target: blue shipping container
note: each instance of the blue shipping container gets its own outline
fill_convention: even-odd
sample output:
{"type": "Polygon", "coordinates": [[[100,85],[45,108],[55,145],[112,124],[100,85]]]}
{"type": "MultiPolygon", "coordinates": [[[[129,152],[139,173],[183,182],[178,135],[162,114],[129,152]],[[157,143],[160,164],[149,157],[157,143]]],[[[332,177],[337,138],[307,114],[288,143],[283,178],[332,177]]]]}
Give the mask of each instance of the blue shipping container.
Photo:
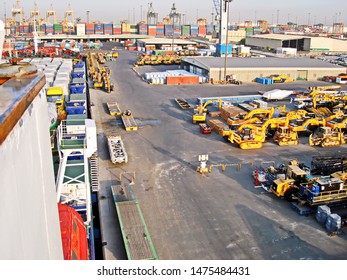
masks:
{"type": "MultiPolygon", "coordinates": [[[[216,44],[216,54],[219,55],[221,54],[224,55],[226,54],[226,45],[216,44]]],[[[228,49],[227,53],[230,54],[232,53],[232,44],[228,44],[228,49]]]]}

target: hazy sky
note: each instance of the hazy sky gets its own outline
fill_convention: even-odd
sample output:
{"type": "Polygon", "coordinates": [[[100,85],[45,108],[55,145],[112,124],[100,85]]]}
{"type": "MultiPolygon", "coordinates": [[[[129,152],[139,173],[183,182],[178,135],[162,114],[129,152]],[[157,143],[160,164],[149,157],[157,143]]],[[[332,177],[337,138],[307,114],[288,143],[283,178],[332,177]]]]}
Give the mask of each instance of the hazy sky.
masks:
{"type": "MultiPolygon", "coordinates": [[[[212,18],[211,12],[215,12],[213,0],[177,0],[169,1],[149,0],[145,1],[139,0],[73,0],[68,1],[32,0],[33,1],[21,0],[26,17],[34,7],[34,2],[36,2],[43,18],[52,3],[57,13],[57,19],[60,20],[64,18],[64,11],[68,9],[69,2],[76,17],[81,17],[82,21],[86,21],[86,11],[90,11],[89,17],[90,21],[99,20],[103,22],[109,22],[113,21],[118,22],[123,19],[138,22],[141,18],[141,9],[143,14],[148,10],[148,3],[153,3],[153,7],[159,14],[158,18],[161,20],[170,13],[171,7],[175,3],[177,11],[185,15],[184,17],[185,23],[195,22],[197,18],[205,18],[210,22],[212,18]]],[[[230,14],[232,22],[242,22],[245,20],[256,20],[265,19],[271,23],[277,23],[277,16],[280,23],[285,23],[289,21],[296,22],[299,24],[316,22],[330,25],[334,22],[344,22],[347,26],[347,5],[346,0],[294,0],[286,1],[262,0],[234,0],[230,5],[230,14]]],[[[1,5],[0,16],[3,20],[5,5],[7,16],[11,16],[11,10],[16,2],[15,0],[7,1],[1,5]]]]}

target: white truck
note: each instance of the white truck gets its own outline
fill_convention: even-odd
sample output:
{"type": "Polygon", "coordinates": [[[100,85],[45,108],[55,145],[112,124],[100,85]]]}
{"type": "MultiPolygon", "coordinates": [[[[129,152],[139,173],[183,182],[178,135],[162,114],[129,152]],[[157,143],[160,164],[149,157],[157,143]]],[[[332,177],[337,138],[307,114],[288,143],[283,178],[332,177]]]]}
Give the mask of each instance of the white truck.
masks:
{"type": "Polygon", "coordinates": [[[121,136],[107,136],[107,140],[110,157],[111,160],[113,164],[120,163],[127,163],[128,161],[128,156],[124,146],[123,139],[122,141],[121,136]]]}

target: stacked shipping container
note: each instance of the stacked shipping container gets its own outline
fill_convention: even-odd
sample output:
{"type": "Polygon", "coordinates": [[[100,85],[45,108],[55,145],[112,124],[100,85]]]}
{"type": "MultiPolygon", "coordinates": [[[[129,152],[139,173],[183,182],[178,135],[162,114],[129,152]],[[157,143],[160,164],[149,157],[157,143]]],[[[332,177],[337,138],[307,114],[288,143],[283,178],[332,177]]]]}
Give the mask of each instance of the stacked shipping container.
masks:
{"type": "Polygon", "coordinates": [[[96,34],[95,33],[95,27],[93,23],[92,24],[88,23],[87,25],[86,23],[86,35],[96,34]]]}
{"type": "Polygon", "coordinates": [[[207,32],[207,30],[206,25],[199,25],[198,30],[198,35],[201,36],[206,36],[207,32]]]}
{"type": "Polygon", "coordinates": [[[195,37],[198,35],[198,25],[194,24],[193,23],[190,27],[190,36],[195,37]]]}
{"type": "Polygon", "coordinates": [[[143,35],[147,35],[147,24],[138,24],[138,34],[143,35]]]}
{"type": "Polygon", "coordinates": [[[62,24],[53,24],[53,30],[54,34],[63,34],[63,28],[62,24]]]}
{"type": "Polygon", "coordinates": [[[111,23],[107,24],[104,24],[104,34],[107,35],[112,35],[113,33],[113,24],[111,23]]]}
{"type": "Polygon", "coordinates": [[[54,32],[54,28],[52,24],[47,25],[49,24],[47,24],[46,27],[46,34],[53,34],[54,32]]]}
{"type": "Polygon", "coordinates": [[[121,30],[122,34],[130,34],[130,24],[122,23],[121,26],[121,30]]]}
{"type": "Polygon", "coordinates": [[[129,28],[131,34],[137,34],[137,26],[135,24],[131,24],[130,26],[130,30],[129,28]]]}
{"type": "Polygon", "coordinates": [[[165,36],[172,36],[173,34],[173,25],[169,24],[165,24],[167,25],[164,25],[164,32],[165,36]]]}
{"type": "Polygon", "coordinates": [[[190,25],[184,25],[181,27],[182,30],[181,34],[183,35],[181,36],[188,37],[190,36],[190,25]]]}
{"type": "Polygon", "coordinates": [[[95,34],[100,35],[104,34],[104,25],[102,24],[95,24],[94,26],[95,34]]]}
{"type": "Polygon", "coordinates": [[[160,23],[157,23],[156,28],[156,37],[164,37],[164,24],[160,23]]]}
{"type": "Polygon", "coordinates": [[[148,35],[151,36],[156,36],[156,25],[154,24],[148,24],[148,35]]]}
{"type": "Polygon", "coordinates": [[[87,25],[83,24],[80,23],[76,25],[76,34],[79,35],[85,35],[86,33],[86,26],[87,25]]]}
{"type": "Polygon", "coordinates": [[[113,35],[117,35],[122,34],[122,25],[120,24],[113,24],[113,35]]]}

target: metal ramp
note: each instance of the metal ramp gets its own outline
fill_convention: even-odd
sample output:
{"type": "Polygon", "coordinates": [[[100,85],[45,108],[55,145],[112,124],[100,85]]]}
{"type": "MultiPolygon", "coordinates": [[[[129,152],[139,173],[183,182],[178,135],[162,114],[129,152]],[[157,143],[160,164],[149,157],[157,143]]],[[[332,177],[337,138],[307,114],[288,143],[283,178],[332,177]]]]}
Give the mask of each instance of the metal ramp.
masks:
{"type": "Polygon", "coordinates": [[[91,188],[92,192],[98,192],[99,190],[99,186],[98,169],[98,157],[96,153],[95,153],[90,157],[89,162],[90,166],[90,170],[91,188]]]}

